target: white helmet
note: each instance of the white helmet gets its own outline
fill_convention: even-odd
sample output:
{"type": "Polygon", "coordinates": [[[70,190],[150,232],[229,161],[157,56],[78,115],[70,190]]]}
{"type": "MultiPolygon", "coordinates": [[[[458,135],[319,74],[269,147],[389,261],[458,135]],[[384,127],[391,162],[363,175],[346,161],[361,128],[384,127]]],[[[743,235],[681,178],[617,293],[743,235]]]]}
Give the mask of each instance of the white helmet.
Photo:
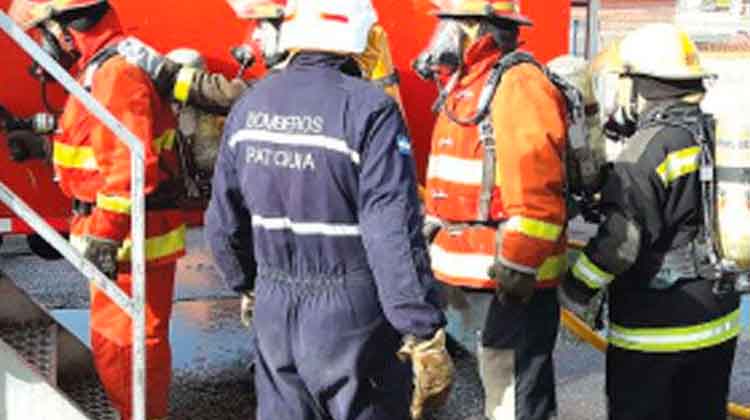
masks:
{"type": "Polygon", "coordinates": [[[606,71],[610,71],[625,75],[639,75],[670,80],[680,80],[701,79],[709,75],[701,65],[697,47],[686,32],[671,24],[658,23],[644,26],[626,35],[623,39],[606,50],[597,57],[594,62],[595,71],[601,67],[606,71]]]}
{"type": "Polygon", "coordinates": [[[377,21],[377,14],[370,0],[291,0],[287,5],[285,21],[281,27],[280,46],[282,50],[311,50],[358,54],[363,52],[366,48],[370,29],[377,21]]]}

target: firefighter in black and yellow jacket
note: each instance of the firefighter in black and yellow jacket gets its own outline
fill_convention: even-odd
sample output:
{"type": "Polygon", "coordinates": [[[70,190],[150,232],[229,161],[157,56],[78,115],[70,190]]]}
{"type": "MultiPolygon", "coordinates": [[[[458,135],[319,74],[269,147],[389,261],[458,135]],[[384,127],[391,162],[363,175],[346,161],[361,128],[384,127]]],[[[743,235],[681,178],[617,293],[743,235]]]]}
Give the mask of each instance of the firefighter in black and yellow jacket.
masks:
{"type": "Polygon", "coordinates": [[[671,25],[657,24],[643,27],[629,34],[594,63],[619,74],[615,120],[623,137],[627,138],[624,150],[614,163],[602,193],[602,209],[606,218],[571,269],[561,289],[561,302],[578,313],[597,292],[606,288],[609,295],[609,348],[607,352],[606,383],[610,420],[718,420],[727,418],[726,408],[731,372],[739,327],[739,299],[736,294],[718,294],[714,292],[715,281],[707,279],[701,267],[704,223],[702,207],[700,169],[700,137],[706,135],[706,117],[699,105],[705,93],[703,80],[707,75],[701,66],[695,45],[685,33],[671,25]]]}

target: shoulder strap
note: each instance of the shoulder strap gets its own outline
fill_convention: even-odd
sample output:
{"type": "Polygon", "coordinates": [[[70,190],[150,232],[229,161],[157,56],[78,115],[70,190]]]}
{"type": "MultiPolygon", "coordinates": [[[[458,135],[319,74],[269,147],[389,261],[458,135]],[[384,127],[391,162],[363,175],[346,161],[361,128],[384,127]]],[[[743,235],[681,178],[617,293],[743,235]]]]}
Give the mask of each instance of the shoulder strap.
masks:
{"type": "Polygon", "coordinates": [[[495,177],[496,171],[496,145],[495,132],[490,113],[491,104],[492,100],[505,72],[516,65],[524,63],[532,63],[539,66],[531,54],[523,51],[514,51],[501,58],[493,67],[490,75],[480,94],[477,112],[475,116],[466,121],[460,121],[448,112],[446,112],[449,118],[462,125],[478,125],[480,141],[484,149],[482,168],[482,177],[477,218],[480,222],[490,222],[490,210],[492,195],[496,181],[495,177]]]}
{"type": "Polygon", "coordinates": [[[702,231],[698,234],[703,236],[703,241],[707,246],[708,260],[714,266],[719,268],[718,235],[715,228],[716,214],[716,180],[718,168],[716,166],[713,148],[716,140],[715,129],[715,121],[714,116],[695,109],[687,109],[667,108],[658,109],[646,115],[643,122],[639,123],[640,127],[646,127],[669,126],[682,128],[690,132],[694,140],[700,148],[699,161],[701,192],[701,202],[703,217],[702,231]]]}
{"type": "Polygon", "coordinates": [[[496,91],[500,84],[505,73],[511,68],[523,63],[529,63],[542,67],[529,52],[518,50],[504,55],[492,68],[490,75],[480,93],[476,114],[468,118],[461,118],[455,115],[442,105],[441,107],[448,117],[450,119],[457,124],[466,126],[477,125],[489,114],[491,103],[496,91]]]}
{"type": "Polygon", "coordinates": [[[102,67],[105,62],[118,55],[118,44],[114,44],[99,51],[89,62],[84,71],[83,87],[89,92],[91,92],[94,75],[98,69],[102,67]]]}

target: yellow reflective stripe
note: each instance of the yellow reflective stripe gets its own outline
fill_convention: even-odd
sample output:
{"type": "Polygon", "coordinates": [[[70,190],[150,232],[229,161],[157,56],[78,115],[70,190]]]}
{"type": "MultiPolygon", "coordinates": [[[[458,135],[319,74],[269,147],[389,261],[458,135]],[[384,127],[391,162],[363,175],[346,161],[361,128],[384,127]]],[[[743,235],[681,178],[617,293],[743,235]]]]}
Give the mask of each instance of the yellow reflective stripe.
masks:
{"type": "Polygon", "coordinates": [[[590,289],[600,289],[606,286],[614,280],[614,275],[603,270],[594,264],[583,252],[573,267],[572,271],[574,276],[585,283],[590,289]]]}
{"type": "Polygon", "coordinates": [[[97,195],[96,206],[101,209],[116,213],[129,215],[131,211],[132,201],[128,198],[121,197],[115,196],[110,196],[99,193],[97,195]]]}
{"type": "Polygon", "coordinates": [[[562,226],[539,220],[520,216],[514,216],[510,218],[505,226],[505,229],[518,232],[535,239],[539,239],[553,242],[557,242],[564,229],[562,226]]]}
{"type": "Polygon", "coordinates": [[[700,146],[695,146],[684,149],[668,154],[664,161],[657,167],[656,172],[664,184],[666,186],[678,178],[698,170],[699,166],[698,157],[700,150],[700,146]]]}
{"type": "MultiPolygon", "coordinates": [[[[146,251],[146,261],[152,261],[178,253],[185,249],[186,239],[186,225],[181,226],[163,235],[148,238],[145,245],[146,251]]],[[[126,239],[118,252],[118,261],[123,262],[131,261],[132,240],[126,239]]],[[[70,235],[69,241],[74,248],[81,252],[85,250],[86,243],[83,236],[70,235]]]]}
{"type": "MultiPolygon", "coordinates": [[[[146,260],[151,261],[170,256],[185,249],[186,225],[181,226],[163,235],[148,238],[145,245],[146,251],[146,260]]],[[[132,248],[132,240],[128,239],[124,241],[123,245],[118,252],[118,261],[130,261],[132,248]]]]}
{"type": "Polygon", "coordinates": [[[715,320],[694,326],[665,328],[628,328],[611,324],[609,331],[609,340],[610,344],[624,349],[647,352],[670,352],[696,350],[720,344],[737,336],[740,331],[740,313],[739,309],[731,313],[715,320]]]}
{"type": "Polygon", "coordinates": [[[160,154],[162,151],[169,150],[173,149],[175,143],[176,137],[176,130],[172,129],[169,129],[164,131],[161,135],[153,140],[153,147],[156,154],[160,154]]]}
{"type": "Polygon", "coordinates": [[[193,82],[193,79],[197,71],[195,68],[183,67],[178,73],[175,84],[173,90],[173,95],[174,99],[182,103],[186,103],[189,97],[190,89],[193,82]]]}
{"type": "Polygon", "coordinates": [[[89,146],[71,146],[58,142],[54,142],[53,149],[53,161],[55,165],[59,167],[72,169],[95,170],[98,168],[93,148],[89,146]]]}
{"type": "Polygon", "coordinates": [[[537,279],[539,282],[552,281],[561,278],[561,277],[567,268],[567,255],[565,254],[548,257],[539,268],[537,274],[537,279]]]}

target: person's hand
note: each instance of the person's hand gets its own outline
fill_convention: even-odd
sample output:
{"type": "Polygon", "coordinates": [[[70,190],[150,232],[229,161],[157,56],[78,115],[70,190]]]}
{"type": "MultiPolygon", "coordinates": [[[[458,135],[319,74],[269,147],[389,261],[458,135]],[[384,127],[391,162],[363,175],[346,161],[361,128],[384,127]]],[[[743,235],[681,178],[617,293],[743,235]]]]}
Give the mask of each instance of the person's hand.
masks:
{"type": "Polygon", "coordinates": [[[31,159],[46,159],[50,156],[51,150],[51,146],[48,139],[29,130],[14,130],[9,133],[7,137],[7,142],[11,160],[18,162],[22,162],[31,159]]]}
{"type": "Polygon", "coordinates": [[[115,280],[117,276],[117,256],[121,243],[117,241],[89,236],[84,237],[85,247],[83,253],[84,257],[92,263],[104,274],[110,279],[115,280]]]}
{"type": "Polygon", "coordinates": [[[255,303],[255,296],[253,292],[249,291],[246,291],[241,294],[241,299],[240,318],[241,322],[245,327],[250,328],[252,324],[253,315],[255,303]]]}
{"type": "Polygon", "coordinates": [[[489,276],[499,284],[496,290],[497,299],[503,302],[509,301],[526,304],[530,301],[535,291],[536,280],[536,276],[528,273],[524,273],[506,266],[500,262],[496,262],[489,270],[489,276]]]}
{"type": "Polygon", "coordinates": [[[432,221],[425,219],[423,223],[422,230],[422,234],[427,245],[430,245],[442,227],[440,223],[432,221]]]}
{"type": "Polygon", "coordinates": [[[413,420],[421,419],[425,410],[430,410],[441,407],[447,401],[452,386],[455,368],[452,360],[446,349],[446,338],[445,331],[441,329],[429,340],[420,340],[413,336],[405,337],[403,345],[396,355],[403,361],[411,361],[414,378],[414,390],[410,412],[413,420]]]}

